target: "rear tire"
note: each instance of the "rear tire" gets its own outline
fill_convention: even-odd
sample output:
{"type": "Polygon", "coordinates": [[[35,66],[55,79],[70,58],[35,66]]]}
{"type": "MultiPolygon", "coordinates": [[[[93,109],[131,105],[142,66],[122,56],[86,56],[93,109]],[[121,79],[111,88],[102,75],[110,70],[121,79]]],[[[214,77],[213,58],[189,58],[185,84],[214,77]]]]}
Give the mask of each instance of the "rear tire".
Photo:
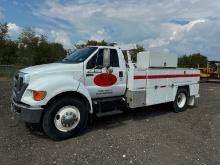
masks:
{"type": "Polygon", "coordinates": [[[188,106],[188,103],[187,105],[189,98],[189,91],[185,88],[179,88],[176,95],[175,100],[173,103],[173,111],[177,113],[180,112],[182,112],[186,110],[188,106]]]}
{"type": "Polygon", "coordinates": [[[75,97],[64,97],[56,100],[51,104],[49,106],[46,110],[46,111],[43,117],[43,121],[42,126],[43,124],[43,129],[48,136],[54,140],[62,140],[76,136],[83,132],[87,124],[88,118],[88,110],[85,103],[79,99],[75,97]]]}

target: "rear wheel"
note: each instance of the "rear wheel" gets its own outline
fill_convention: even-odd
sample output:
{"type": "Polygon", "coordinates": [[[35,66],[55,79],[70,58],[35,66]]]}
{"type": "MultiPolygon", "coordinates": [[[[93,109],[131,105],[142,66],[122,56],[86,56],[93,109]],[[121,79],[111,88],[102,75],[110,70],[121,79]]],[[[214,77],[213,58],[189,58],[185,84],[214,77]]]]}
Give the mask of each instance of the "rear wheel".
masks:
{"type": "Polygon", "coordinates": [[[61,140],[76,136],[80,134],[85,128],[87,123],[88,117],[88,111],[86,106],[84,102],[77,98],[73,97],[63,97],[65,98],[60,98],[53,102],[46,110],[46,112],[43,118],[43,128],[46,134],[51,138],[55,140],[61,140]]]}
{"type": "Polygon", "coordinates": [[[182,112],[186,110],[188,106],[187,104],[189,99],[189,93],[187,89],[185,88],[179,88],[176,95],[175,100],[173,104],[173,108],[174,112],[182,112]]]}

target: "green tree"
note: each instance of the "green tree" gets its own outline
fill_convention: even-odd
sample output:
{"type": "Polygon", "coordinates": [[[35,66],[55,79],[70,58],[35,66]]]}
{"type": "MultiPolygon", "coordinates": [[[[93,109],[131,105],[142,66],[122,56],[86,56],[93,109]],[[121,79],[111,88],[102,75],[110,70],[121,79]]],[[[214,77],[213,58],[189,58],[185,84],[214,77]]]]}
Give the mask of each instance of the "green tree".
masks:
{"type": "Polygon", "coordinates": [[[16,62],[17,58],[17,54],[18,46],[16,42],[11,41],[8,35],[8,28],[7,23],[0,23],[0,64],[11,65],[9,64],[14,64],[16,62]]]}
{"type": "Polygon", "coordinates": [[[56,43],[40,42],[37,53],[37,56],[35,56],[34,63],[37,64],[49,63],[58,61],[62,59],[67,55],[67,51],[64,49],[62,44],[56,43]]]}
{"type": "Polygon", "coordinates": [[[58,61],[62,59],[67,56],[67,51],[64,49],[62,44],[58,43],[50,43],[51,50],[51,54],[52,58],[50,59],[52,63],[53,62],[58,61]]]}
{"type": "Polygon", "coordinates": [[[18,39],[19,45],[19,51],[20,63],[22,63],[25,65],[34,65],[46,63],[49,63],[57,61],[66,56],[67,52],[60,43],[50,43],[47,39],[46,35],[36,35],[35,31],[33,29],[29,28],[24,28],[18,39]]]}
{"type": "MultiPolygon", "coordinates": [[[[142,45],[138,45],[137,43],[136,48],[137,49],[135,49],[131,51],[130,50],[131,58],[132,62],[136,62],[137,60],[137,54],[140,52],[145,51],[144,47],[142,45]]],[[[127,51],[123,51],[124,57],[127,63],[128,60],[127,57],[127,51]]]]}
{"type": "Polygon", "coordinates": [[[133,62],[136,62],[137,60],[137,54],[140,52],[145,51],[144,47],[140,45],[136,45],[137,49],[134,49],[131,53],[131,58],[133,62]]]}
{"type": "Polygon", "coordinates": [[[24,28],[20,35],[19,36],[17,41],[13,41],[9,38],[8,33],[8,28],[7,23],[0,23],[0,64],[4,64],[11,65],[13,64],[26,66],[31,65],[54,62],[59,60],[65,57],[67,53],[68,52],[64,49],[62,44],[56,43],[52,43],[47,40],[47,36],[42,34],[41,35],[37,35],[35,31],[31,28],[30,27],[24,28]]]}
{"type": "Polygon", "coordinates": [[[199,65],[198,64],[203,67],[205,67],[206,66],[208,61],[207,57],[199,53],[195,54],[194,54],[190,56],[191,58],[190,59],[191,63],[191,67],[195,68],[199,65]]]}
{"type": "Polygon", "coordinates": [[[188,56],[185,55],[178,58],[178,65],[179,67],[188,68],[195,68],[199,65],[200,67],[204,67],[206,66],[208,61],[207,57],[199,53],[195,53],[197,54],[193,54],[188,56]]]}
{"type": "Polygon", "coordinates": [[[9,65],[16,64],[17,62],[18,57],[17,54],[18,49],[18,45],[17,43],[10,40],[7,40],[4,44],[4,48],[0,51],[2,52],[1,57],[1,64],[9,65]]]}
{"type": "Polygon", "coordinates": [[[8,39],[8,28],[7,23],[0,23],[0,41],[6,41],[4,40],[8,39]]]}
{"type": "Polygon", "coordinates": [[[189,57],[186,55],[184,55],[178,58],[178,66],[181,67],[186,68],[184,67],[189,67],[190,61],[189,57]]]}
{"type": "Polygon", "coordinates": [[[6,43],[6,39],[8,38],[7,34],[8,32],[8,28],[7,23],[0,23],[0,64],[1,64],[5,63],[2,61],[4,61],[5,53],[6,43]]]}
{"type": "Polygon", "coordinates": [[[101,41],[92,40],[88,40],[85,44],[77,44],[75,45],[76,49],[84,48],[90,46],[106,46],[109,44],[107,42],[103,40],[101,41]]]}
{"type": "Polygon", "coordinates": [[[38,46],[40,41],[40,38],[38,37],[33,29],[29,27],[25,28],[24,28],[18,38],[19,48],[18,56],[19,58],[19,62],[24,65],[33,65],[35,64],[34,60],[36,59],[38,46]]]}

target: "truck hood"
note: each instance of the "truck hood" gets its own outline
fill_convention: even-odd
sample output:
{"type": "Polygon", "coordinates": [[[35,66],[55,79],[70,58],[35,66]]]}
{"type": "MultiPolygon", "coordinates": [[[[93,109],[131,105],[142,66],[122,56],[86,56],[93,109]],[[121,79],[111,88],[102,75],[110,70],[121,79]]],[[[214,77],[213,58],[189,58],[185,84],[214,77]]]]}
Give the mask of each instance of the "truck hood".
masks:
{"type": "Polygon", "coordinates": [[[72,71],[72,72],[81,70],[82,71],[83,64],[81,63],[76,64],[64,63],[52,63],[50,64],[46,64],[33,66],[25,68],[20,70],[21,72],[31,74],[48,73],[59,72],[72,71]]]}

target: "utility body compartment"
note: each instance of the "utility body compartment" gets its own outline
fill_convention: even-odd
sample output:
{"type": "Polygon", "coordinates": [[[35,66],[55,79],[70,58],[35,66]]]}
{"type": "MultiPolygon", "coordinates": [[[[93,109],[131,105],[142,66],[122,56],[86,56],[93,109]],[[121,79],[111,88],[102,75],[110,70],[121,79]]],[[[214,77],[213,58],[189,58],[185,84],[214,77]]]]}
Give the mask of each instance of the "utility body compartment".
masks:
{"type": "Polygon", "coordinates": [[[170,102],[174,101],[175,99],[178,88],[182,86],[187,87],[189,90],[190,97],[194,97],[198,96],[199,90],[200,71],[193,69],[177,68],[177,56],[167,54],[155,54],[148,52],[142,52],[137,54],[137,64],[132,67],[128,68],[128,80],[126,97],[130,108],[134,108],[139,107],[163,103],[170,102]]]}
{"type": "Polygon", "coordinates": [[[164,53],[158,53],[147,51],[149,52],[142,52],[138,53],[137,58],[137,67],[142,68],[153,68],[157,67],[172,68],[176,68],[177,66],[177,56],[172,54],[164,53]]]}
{"type": "Polygon", "coordinates": [[[145,69],[139,68],[130,68],[128,71],[128,89],[126,94],[130,109],[131,108],[141,107],[144,105],[146,106],[174,101],[178,87],[185,86],[189,89],[189,95],[197,97],[199,92],[199,83],[200,77],[199,79],[200,74],[199,70],[189,69],[173,69],[151,68],[145,69]],[[138,99],[138,104],[136,101],[136,96],[138,99]]]}

